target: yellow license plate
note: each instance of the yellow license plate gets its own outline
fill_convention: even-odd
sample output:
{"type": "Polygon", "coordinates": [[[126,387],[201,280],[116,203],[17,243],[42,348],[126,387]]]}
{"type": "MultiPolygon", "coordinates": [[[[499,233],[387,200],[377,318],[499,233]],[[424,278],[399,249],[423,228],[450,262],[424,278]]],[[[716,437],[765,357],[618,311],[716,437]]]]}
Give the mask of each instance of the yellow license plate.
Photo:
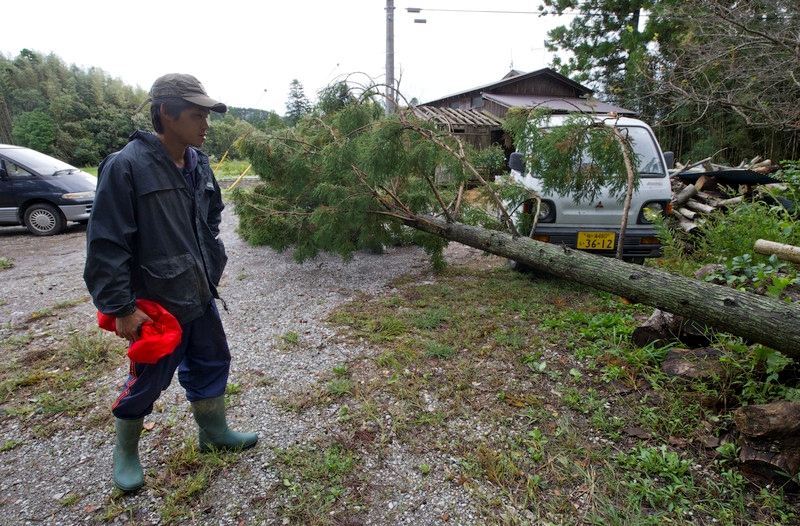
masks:
{"type": "Polygon", "coordinates": [[[578,249],[595,250],[609,250],[614,249],[616,233],[612,232],[578,232],[576,245],[578,249]]]}

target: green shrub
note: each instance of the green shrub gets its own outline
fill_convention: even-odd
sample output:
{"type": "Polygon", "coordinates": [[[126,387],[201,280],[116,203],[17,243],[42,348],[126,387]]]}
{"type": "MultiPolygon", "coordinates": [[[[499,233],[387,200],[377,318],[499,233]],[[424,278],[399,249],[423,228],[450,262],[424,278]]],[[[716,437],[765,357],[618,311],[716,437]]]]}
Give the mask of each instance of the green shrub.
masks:
{"type": "MultiPolygon", "coordinates": [[[[702,227],[702,235],[696,256],[703,261],[717,261],[727,258],[732,258],[751,251],[756,240],[763,239],[795,245],[800,244],[800,225],[780,206],[771,206],[763,202],[743,203],[728,214],[714,213],[702,227]]],[[[755,255],[754,259],[766,261],[766,256],[755,255]]]]}

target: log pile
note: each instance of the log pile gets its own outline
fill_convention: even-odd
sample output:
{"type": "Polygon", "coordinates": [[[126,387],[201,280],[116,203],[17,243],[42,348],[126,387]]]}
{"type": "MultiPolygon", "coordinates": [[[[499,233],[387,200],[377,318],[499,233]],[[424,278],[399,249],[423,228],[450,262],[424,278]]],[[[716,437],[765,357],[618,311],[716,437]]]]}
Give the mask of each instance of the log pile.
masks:
{"type": "Polygon", "coordinates": [[[744,162],[735,167],[712,163],[710,157],[695,163],[676,163],[676,168],[670,170],[670,174],[673,192],[672,215],[682,230],[690,234],[705,222],[705,217],[718,210],[726,210],[746,200],[752,199],[755,193],[760,193],[763,189],[781,185],[777,183],[758,184],[760,183],[729,184],[729,176],[740,175],[742,179],[748,179],[747,175],[759,174],[765,176],[780,168],[770,160],[762,160],[760,156],[744,162]],[[695,180],[687,184],[687,179],[695,180]]]}

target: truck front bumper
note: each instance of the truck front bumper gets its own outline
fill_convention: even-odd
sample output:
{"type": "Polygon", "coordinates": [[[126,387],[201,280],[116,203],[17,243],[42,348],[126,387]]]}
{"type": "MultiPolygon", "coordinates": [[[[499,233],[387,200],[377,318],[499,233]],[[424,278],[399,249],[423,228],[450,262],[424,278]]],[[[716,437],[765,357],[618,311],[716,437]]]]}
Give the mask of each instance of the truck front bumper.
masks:
{"type": "MultiPolygon", "coordinates": [[[[627,227],[623,245],[623,258],[647,258],[660,257],[662,253],[662,247],[657,235],[655,228],[649,225],[636,225],[627,227]]],[[[590,226],[582,227],[538,224],[534,233],[534,238],[553,244],[576,248],[578,232],[613,232],[617,241],[619,237],[619,228],[598,227],[594,228],[590,226]]],[[[612,256],[616,255],[616,243],[615,248],[610,250],[582,250],[599,255],[612,256]]]]}

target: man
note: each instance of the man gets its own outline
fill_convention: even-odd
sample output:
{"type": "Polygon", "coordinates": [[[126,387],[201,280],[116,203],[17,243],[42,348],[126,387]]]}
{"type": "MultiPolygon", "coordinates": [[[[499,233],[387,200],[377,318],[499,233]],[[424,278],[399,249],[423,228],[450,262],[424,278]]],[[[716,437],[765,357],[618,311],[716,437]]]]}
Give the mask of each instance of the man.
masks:
{"type": "Polygon", "coordinates": [[[220,189],[212,173],[207,156],[195,148],[204,144],[210,111],[225,113],[227,106],[208,97],[201,83],[192,75],[168,74],[157,79],[150,90],[151,118],[156,134],[140,131],[133,133],[127,146],[105,159],[100,167],[97,191],[87,232],[87,256],[84,278],[98,311],[116,317],[117,334],[132,343],[139,337],[140,326],[150,318],[136,306],[135,299],[150,299],[160,304],[181,322],[182,338],[176,350],[152,365],[131,361],[128,379],[112,408],[115,417],[116,441],[113,458],[113,481],[123,491],[134,491],[143,485],[143,473],[137,451],[144,417],[152,412],[153,404],[170,383],[176,368],[199,428],[200,449],[241,449],[253,446],[257,440],[256,433],[236,433],[227,427],[224,410],[224,395],[231,358],[214,298],[220,298],[216,290],[227,259],[221,239],[217,239],[223,206],[220,189]]]}

